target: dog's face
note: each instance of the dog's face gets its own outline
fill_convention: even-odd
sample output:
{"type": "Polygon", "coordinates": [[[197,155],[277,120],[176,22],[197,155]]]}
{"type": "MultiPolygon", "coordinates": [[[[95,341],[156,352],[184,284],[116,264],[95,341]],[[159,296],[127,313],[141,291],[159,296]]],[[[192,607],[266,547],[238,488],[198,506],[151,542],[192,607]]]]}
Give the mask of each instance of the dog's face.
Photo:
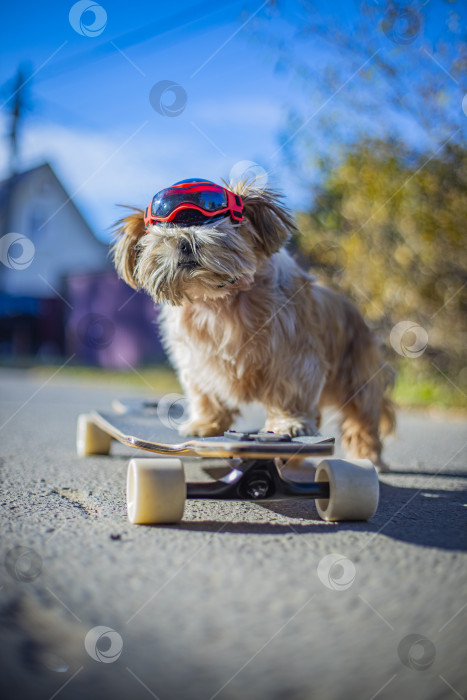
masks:
{"type": "Polygon", "coordinates": [[[242,290],[246,290],[253,284],[255,272],[262,259],[270,256],[284,244],[295,227],[292,217],[280,203],[279,197],[274,191],[256,188],[250,184],[240,183],[228,188],[243,197],[245,219],[240,223],[232,221],[229,217],[206,224],[183,227],[166,224],[152,225],[145,231],[143,211],[137,210],[117,223],[119,237],[114,247],[114,262],[119,275],[132,287],[145,289],[155,301],[177,305],[184,301],[211,300],[225,298],[242,290]]]}
{"type": "Polygon", "coordinates": [[[156,301],[178,304],[185,298],[191,300],[220,298],[229,294],[240,287],[246,288],[252,283],[257,263],[256,255],[240,227],[232,222],[228,217],[219,222],[197,226],[181,227],[166,225],[153,225],[139,241],[135,274],[136,280],[156,301]]]}

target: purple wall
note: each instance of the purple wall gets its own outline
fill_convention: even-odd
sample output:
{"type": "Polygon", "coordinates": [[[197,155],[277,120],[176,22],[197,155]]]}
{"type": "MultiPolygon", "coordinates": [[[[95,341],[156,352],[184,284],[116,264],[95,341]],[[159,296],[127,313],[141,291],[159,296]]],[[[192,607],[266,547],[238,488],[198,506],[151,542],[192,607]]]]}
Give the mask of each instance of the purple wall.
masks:
{"type": "Polygon", "coordinates": [[[92,274],[72,274],[67,279],[67,291],[66,298],[72,308],[69,311],[65,329],[66,354],[76,353],[75,361],[111,368],[126,369],[130,366],[160,361],[166,358],[160,342],[157,324],[157,309],[151,299],[141,291],[137,293],[117,277],[113,270],[92,274]]]}

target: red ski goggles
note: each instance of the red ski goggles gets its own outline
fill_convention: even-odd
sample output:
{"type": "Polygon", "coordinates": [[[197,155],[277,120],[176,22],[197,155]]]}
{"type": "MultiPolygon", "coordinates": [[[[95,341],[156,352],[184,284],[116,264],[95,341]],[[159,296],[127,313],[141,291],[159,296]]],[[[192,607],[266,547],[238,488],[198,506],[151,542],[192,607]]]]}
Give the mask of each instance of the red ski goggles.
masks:
{"type": "Polygon", "coordinates": [[[210,181],[195,178],[178,182],[168,188],[162,190],[155,195],[150,204],[146,209],[144,219],[146,228],[153,224],[169,223],[183,226],[198,225],[211,222],[217,218],[229,216],[235,221],[243,221],[243,203],[240,197],[229,190],[210,181]]]}

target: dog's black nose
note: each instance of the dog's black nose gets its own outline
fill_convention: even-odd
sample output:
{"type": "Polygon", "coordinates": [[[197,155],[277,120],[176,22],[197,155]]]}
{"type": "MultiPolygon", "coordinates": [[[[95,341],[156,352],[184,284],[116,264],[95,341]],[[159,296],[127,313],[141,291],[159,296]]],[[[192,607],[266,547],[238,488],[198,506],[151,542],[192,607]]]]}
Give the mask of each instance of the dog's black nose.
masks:
{"type": "Polygon", "coordinates": [[[179,244],[178,248],[179,254],[179,265],[194,266],[197,264],[195,256],[192,248],[190,242],[186,239],[182,239],[179,244]]]}

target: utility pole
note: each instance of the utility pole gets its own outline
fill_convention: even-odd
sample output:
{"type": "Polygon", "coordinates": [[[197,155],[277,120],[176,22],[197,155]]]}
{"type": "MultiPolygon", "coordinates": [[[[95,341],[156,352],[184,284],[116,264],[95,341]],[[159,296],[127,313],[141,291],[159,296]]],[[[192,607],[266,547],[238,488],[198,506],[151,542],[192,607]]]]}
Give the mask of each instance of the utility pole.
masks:
{"type": "MultiPolygon", "coordinates": [[[[11,215],[12,211],[15,177],[18,170],[18,148],[20,125],[27,104],[25,86],[29,78],[30,70],[24,66],[19,66],[16,75],[13,80],[7,83],[0,92],[3,103],[2,107],[10,116],[10,127],[7,137],[9,141],[9,165],[7,178],[4,184],[5,192],[5,199],[0,226],[0,247],[2,243],[1,238],[11,232],[11,215]]],[[[3,266],[0,262],[0,294],[2,289],[3,266]]]]}
{"type": "Polygon", "coordinates": [[[28,106],[25,87],[29,79],[30,70],[23,65],[18,67],[17,73],[13,80],[5,86],[2,92],[9,94],[4,103],[4,107],[10,116],[10,126],[7,138],[9,141],[9,163],[8,178],[5,184],[6,191],[4,211],[3,224],[1,233],[4,235],[10,231],[10,222],[12,199],[14,184],[14,177],[18,171],[18,147],[20,132],[20,126],[24,113],[28,106]]]}
{"type": "Polygon", "coordinates": [[[18,142],[19,128],[24,112],[27,108],[26,85],[29,80],[29,70],[23,65],[18,68],[13,84],[13,90],[5,104],[12,103],[9,110],[11,117],[11,122],[9,134],[10,145],[9,168],[9,174],[11,178],[16,173],[18,166],[18,142]]]}

